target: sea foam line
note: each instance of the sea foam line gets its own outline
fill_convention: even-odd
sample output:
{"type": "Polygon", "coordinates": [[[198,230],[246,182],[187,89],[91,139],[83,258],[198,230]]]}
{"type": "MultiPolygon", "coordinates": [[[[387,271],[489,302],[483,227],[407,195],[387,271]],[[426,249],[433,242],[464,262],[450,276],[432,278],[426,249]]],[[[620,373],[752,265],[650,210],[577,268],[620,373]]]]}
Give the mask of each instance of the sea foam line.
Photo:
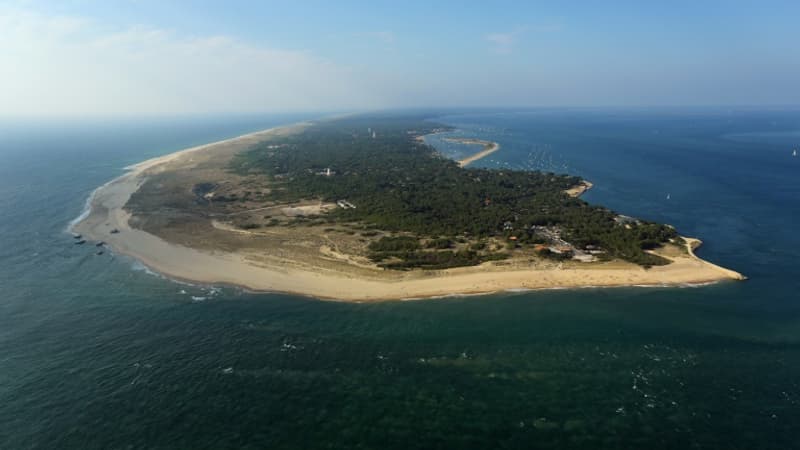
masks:
{"type": "MultiPolygon", "coordinates": [[[[71,232],[75,225],[76,225],[89,216],[91,210],[91,206],[94,199],[97,193],[102,189],[106,187],[116,181],[120,178],[126,174],[116,177],[100,186],[94,189],[89,195],[85,201],[83,208],[80,214],[69,222],[68,223],[64,231],[65,232],[71,232]]],[[[126,173],[130,170],[125,167],[126,173]]]]}
{"type": "Polygon", "coordinates": [[[91,209],[91,205],[94,198],[99,189],[104,187],[109,183],[107,183],[93,190],[84,202],[84,206],[80,214],[75,218],[70,221],[65,228],[64,232],[71,232],[75,225],[76,225],[89,216],[91,209]]]}

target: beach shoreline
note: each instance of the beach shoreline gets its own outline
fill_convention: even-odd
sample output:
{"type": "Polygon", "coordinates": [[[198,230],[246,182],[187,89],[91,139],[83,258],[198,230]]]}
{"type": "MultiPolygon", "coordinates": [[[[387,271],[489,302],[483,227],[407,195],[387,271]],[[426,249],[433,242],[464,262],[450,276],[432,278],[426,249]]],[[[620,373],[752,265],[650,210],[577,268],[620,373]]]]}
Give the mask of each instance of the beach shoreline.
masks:
{"type": "Polygon", "coordinates": [[[563,192],[573,197],[579,197],[594,186],[593,183],[586,180],[582,180],[578,184],[569,189],[563,192]]]}
{"type": "MultiPolygon", "coordinates": [[[[482,145],[485,147],[480,151],[459,160],[456,160],[457,164],[462,168],[491,154],[494,153],[500,149],[500,144],[496,142],[483,140],[472,138],[459,138],[452,137],[448,138],[443,138],[444,141],[467,145],[482,145]]],[[[448,131],[438,131],[436,132],[419,136],[415,139],[425,142],[425,137],[450,132],[448,131]]]]}
{"type": "Polygon", "coordinates": [[[500,144],[495,142],[489,142],[486,148],[476,153],[458,161],[459,166],[463,168],[493,153],[494,153],[500,149],[500,144]]]}
{"type": "MultiPolygon", "coordinates": [[[[509,266],[493,262],[480,265],[429,272],[413,272],[388,276],[377,270],[368,276],[359,276],[346,270],[302,270],[290,265],[268,264],[256,259],[252,253],[201,250],[172,243],[130,225],[131,214],[125,207],[129,199],[142,185],[149,176],[166,171],[172,166],[192,164],[192,156],[198,152],[238,152],[277,132],[283,132],[305,124],[300,124],[256,132],[234,138],[190,148],[132,165],[126,173],[100,187],[91,194],[88,213],[70,227],[70,231],[81,234],[88,240],[103,242],[114,251],[134,258],[150,269],[167,277],[190,283],[209,285],[218,284],[236,286],[252,292],[278,292],[329,300],[356,301],[404,300],[493,293],[514,290],[640,286],[680,286],[704,284],[733,279],[745,279],[740,274],[707,262],[695,256],[693,250],[700,242],[686,238],[688,254],[671,257],[672,264],[647,269],[628,263],[614,261],[607,263],[569,263],[546,269],[518,266],[509,266]]],[[[592,185],[585,181],[583,192],[592,185]]]]}

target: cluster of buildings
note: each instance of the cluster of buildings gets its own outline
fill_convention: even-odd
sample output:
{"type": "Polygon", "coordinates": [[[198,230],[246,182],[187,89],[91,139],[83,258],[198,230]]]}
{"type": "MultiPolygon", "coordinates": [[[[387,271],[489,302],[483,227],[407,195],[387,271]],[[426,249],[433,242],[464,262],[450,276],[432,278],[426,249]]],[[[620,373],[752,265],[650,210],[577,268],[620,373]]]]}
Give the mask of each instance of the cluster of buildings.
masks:
{"type": "Polygon", "coordinates": [[[583,249],[579,249],[561,237],[561,231],[558,227],[536,226],[532,226],[531,230],[535,233],[545,238],[549,244],[540,244],[535,247],[537,251],[548,250],[553,253],[561,255],[571,255],[572,259],[583,262],[592,262],[597,260],[597,255],[604,253],[604,251],[598,247],[593,245],[586,245],[583,249]]]}

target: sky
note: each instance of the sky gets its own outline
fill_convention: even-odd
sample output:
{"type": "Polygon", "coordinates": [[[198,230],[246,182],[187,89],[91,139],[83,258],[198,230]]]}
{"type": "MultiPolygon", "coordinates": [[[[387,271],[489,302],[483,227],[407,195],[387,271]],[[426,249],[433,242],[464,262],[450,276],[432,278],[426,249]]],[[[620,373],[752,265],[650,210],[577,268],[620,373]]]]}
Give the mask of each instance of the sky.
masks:
{"type": "Polygon", "coordinates": [[[304,0],[291,1],[61,0],[0,0],[0,117],[58,117],[344,111],[428,107],[533,107],[716,106],[721,105],[800,106],[800,2],[794,1],[554,1],[326,1],[304,0]]]}

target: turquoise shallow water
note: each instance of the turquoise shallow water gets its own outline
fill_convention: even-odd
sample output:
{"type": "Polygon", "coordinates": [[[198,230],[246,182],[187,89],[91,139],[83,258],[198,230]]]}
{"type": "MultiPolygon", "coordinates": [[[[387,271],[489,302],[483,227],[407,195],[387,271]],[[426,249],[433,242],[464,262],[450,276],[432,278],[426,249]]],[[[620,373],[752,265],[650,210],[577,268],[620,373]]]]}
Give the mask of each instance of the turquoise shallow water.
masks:
{"type": "MultiPolygon", "coordinates": [[[[795,262],[800,258],[800,158],[791,158],[791,147],[799,147],[800,112],[794,111],[486,111],[445,115],[441,120],[458,127],[460,135],[495,140],[503,147],[480,165],[561,171],[582,175],[596,184],[585,198],[630,215],[672,223],[682,232],[707,241],[699,255],[749,275],[750,281],[701,287],[560,290],[377,304],[332,303],[276,294],[246,294],[236,289],[183,285],[155,276],[124,256],[94,254],[94,248],[74,246],[65,230],[93,189],[121,173],[123,166],[174,150],[300,119],[287,116],[93,123],[0,124],[0,423],[0,448],[642,448],[798,448],[800,414],[800,273],[795,262]]],[[[442,150],[457,156],[458,147],[440,143],[442,150]]]]}

